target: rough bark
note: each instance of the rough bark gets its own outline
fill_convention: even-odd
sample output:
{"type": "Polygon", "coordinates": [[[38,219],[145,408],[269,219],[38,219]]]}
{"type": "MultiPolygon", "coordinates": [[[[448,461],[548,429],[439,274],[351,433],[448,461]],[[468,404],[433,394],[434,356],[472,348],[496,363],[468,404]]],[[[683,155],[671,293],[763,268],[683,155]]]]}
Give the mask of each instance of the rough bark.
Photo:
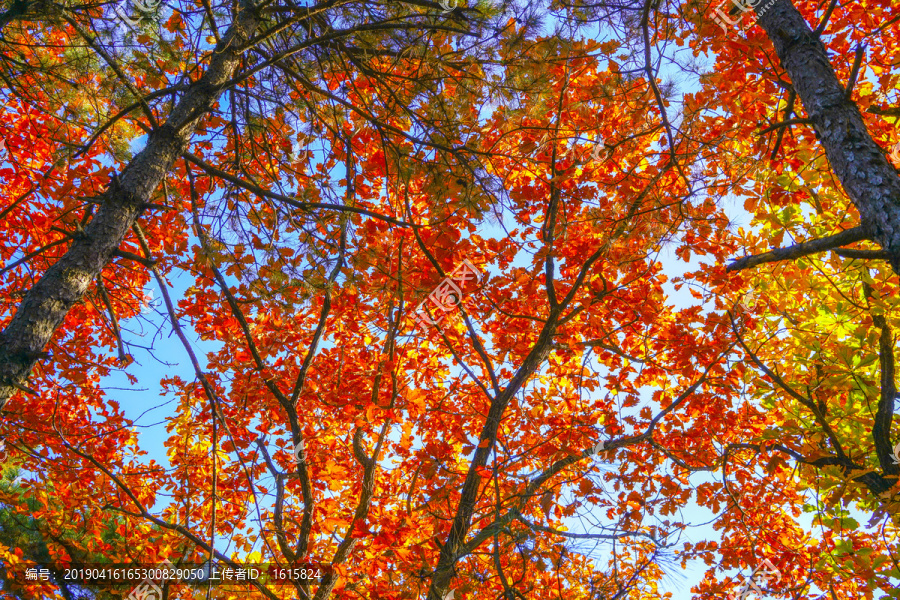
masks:
{"type": "Polygon", "coordinates": [[[81,299],[93,282],[112,258],[142,210],[182,152],[186,150],[191,136],[202,118],[209,110],[239,65],[243,46],[259,25],[260,20],[254,6],[249,3],[241,3],[234,21],[213,53],[208,68],[201,78],[192,84],[172,110],[166,122],[150,135],[146,146],[111,183],[102,205],[80,236],[75,239],[69,249],[38,281],[27,293],[7,327],[0,335],[0,409],[18,389],[23,389],[32,369],[43,355],[44,349],[72,306],[81,299]]]}
{"type": "MultiPolygon", "coordinates": [[[[858,108],[837,78],[823,45],[790,0],[777,0],[758,17],[758,22],[772,42],[782,66],[791,78],[792,84],[821,142],[831,167],[860,214],[863,227],[869,237],[886,251],[894,271],[900,275],[900,176],[868,132],[858,108]]],[[[766,6],[759,2],[757,9],[766,6]]]]}

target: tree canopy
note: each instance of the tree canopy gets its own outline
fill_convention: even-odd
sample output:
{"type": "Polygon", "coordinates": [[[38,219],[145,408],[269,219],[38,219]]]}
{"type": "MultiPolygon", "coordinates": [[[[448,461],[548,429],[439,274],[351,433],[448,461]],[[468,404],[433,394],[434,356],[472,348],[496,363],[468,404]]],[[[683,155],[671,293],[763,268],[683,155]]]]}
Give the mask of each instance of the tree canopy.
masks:
{"type": "Polygon", "coordinates": [[[892,423],[898,397],[894,345],[900,321],[900,7],[892,0],[727,0],[514,1],[508,0],[136,1],[0,0],[0,436],[6,480],[0,484],[1,593],[16,599],[134,597],[134,586],[60,574],[79,566],[277,565],[289,574],[214,586],[170,580],[154,598],[617,600],[759,598],[842,600],[900,598],[900,432],[892,423]],[[691,564],[702,571],[679,592],[677,583],[691,564]],[[52,570],[52,578],[25,578],[33,568],[52,570]]]}

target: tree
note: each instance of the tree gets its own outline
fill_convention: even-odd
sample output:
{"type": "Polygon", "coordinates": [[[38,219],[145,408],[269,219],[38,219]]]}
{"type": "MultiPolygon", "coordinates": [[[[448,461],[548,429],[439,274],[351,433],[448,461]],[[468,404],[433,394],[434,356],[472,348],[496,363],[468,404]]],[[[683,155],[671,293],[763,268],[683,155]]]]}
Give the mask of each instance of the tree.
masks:
{"type": "MultiPolygon", "coordinates": [[[[874,140],[889,136],[891,112],[875,95],[896,86],[891,5],[868,0],[865,7],[776,2],[757,6],[758,25],[730,36],[695,2],[449,4],[328,0],[306,6],[277,2],[222,4],[179,2],[118,30],[110,6],[11,3],[0,18],[0,73],[8,120],[3,123],[3,318],[0,351],[1,432],[18,458],[46,484],[27,488],[30,504],[10,505],[10,518],[28,518],[55,561],[93,555],[128,563],[221,561],[329,564],[317,582],[294,577],[288,588],[266,581],[216,589],[222,598],[661,598],[660,584],[680,560],[702,559],[710,568],[693,593],[715,599],[741,587],[726,571],[768,563],[779,571],[775,597],[896,597],[896,465],[891,463],[895,275],[878,260],[897,266],[896,172],[874,140]],[[168,467],[149,457],[103,376],[120,368],[137,384],[148,376],[131,324],[139,321],[148,283],[160,290],[163,334],[175,333],[194,376],[165,375],[168,467]],[[709,510],[722,538],[693,542],[691,521],[680,514],[690,501],[709,510]],[[734,232],[717,197],[727,192],[744,199],[756,229],[734,232]],[[826,67],[828,48],[842,55],[865,37],[878,83],[866,82],[862,50],[847,66],[826,67]],[[703,302],[681,307],[670,298],[669,280],[703,302]],[[702,72],[690,94],[662,77],[702,72]],[[858,526],[848,509],[872,512],[882,531],[858,526]],[[76,538],[61,544],[59,527],[83,514],[76,538]],[[806,242],[761,253],[787,233],[806,242]],[[815,531],[796,518],[803,510],[815,513],[815,531]],[[191,333],[217,344],[201,353],[191,333]],[[882,248],[842,248],[870,239],[882,248]],[[173,283],[192,283],[180,299],[173,283]]],[[[169,598],[209,595],[190,586],[170,586],[169,598]]]]}

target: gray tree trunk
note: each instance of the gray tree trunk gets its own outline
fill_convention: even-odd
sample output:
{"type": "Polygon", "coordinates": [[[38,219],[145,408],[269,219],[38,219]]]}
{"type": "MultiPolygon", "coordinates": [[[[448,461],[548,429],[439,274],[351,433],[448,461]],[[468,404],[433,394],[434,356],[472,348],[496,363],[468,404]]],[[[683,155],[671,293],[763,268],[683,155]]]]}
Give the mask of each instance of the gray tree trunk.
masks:
{"type": "MultiPolygon", "coordinates": [[[[763,11],[757,20],[772,42],[782,66],[790,77],[793,86],[821,142],[831,167],[860,214],[863,227],[868,238],[878,243],[890,256],[889,260],[895,272],[900,274],[900,176],[868,132],[858,108],[837,78],[823,45],[790,0],[777,0],[770,6],[759,2],[756,8],[763,11]]],[[[851,63],[853,57],[844,57],[851,63]]]]}
{"type": "Polygon", "coordinates": [[[207,71],[190,87],[172,110],[166,122],[150,135],[146,146],[111,183],[102,205],[81,235],[74,240],[68,250],[40,279],[26,294],[10,323],[0,335],[0,409],[4,406],[10,397],[25,385],[30,372],[43,354],[44,349],[72,306],[81,299],[111,258],[177,158],[185,151],[196,127],[215,101],[240,64],[243,46],[259,26],[260,20],[253,6],[242,2],[234,21],[213,53],[207,71]]]}

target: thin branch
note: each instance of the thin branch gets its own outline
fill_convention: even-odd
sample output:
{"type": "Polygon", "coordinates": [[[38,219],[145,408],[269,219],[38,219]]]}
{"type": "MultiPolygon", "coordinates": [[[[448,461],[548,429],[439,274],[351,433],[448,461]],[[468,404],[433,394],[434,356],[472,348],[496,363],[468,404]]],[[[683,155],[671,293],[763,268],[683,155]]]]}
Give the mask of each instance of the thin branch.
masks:
{"type": "Polygon", "coordinates": [[[80,27],[76,21],[63,13],[62,17],[85,41],[95,52],[101,56],[115,73],[124,86],[128,88],[134,96],[140,103],[140,107],[144,113],[153,129],[157,129],[159,125],[148,103],[144,100],[144,96],[134,85],[126,75],[116,60],[85,31],[80,27]]]}
{"type": "Polygon", "coordinates": [[[114,256],[136,262],[146,267],[150,268],[156,265],[156,260],[148,259],[124,250],[118,249],[113,253],[114,256]]]}
{"type": "Polygon", "coordinates": [[[798,124],[806,124],[810,125],[814,122],[807,118],[792,118],[769,126],[760,131],[757,135],[762,136],[772,131],[798,124]]]}
{"type": "Polygon", "coordinates": [[[297,560],[297,556],[293,552],[286,537],[283,525],[283,510],[285,489],[284,488],[284,482],[285,474],[279,471],[274,464],[264,444],[263,436],[261,434],[255,441],[262,454],[267,467],[274,478],[276,483],[276,492],[274,509],[274,523],[276,538],[279,548],[287,559],[289,563],[293,563],[297,560]]]}
{"type": "Polygon", "coordinates": [[[856,47],[854,62],[852,66],[845,92],[845,99],[849,101],[852,96],[852,92],[855,86],[858,76],[863,56],[866,48],[866,44],[861,44],[856,47]]]}
{"type": "Polygon", "coordinates": [[[833,12],[839,1],[840,0],[831,0],[831,1],[819,24],[813,34],[816,38],[820,37],[828,23],[833,12]]]}
{"type": "Polygon", "coordinates": [[[123,341],[115,312],[111,303],[103,282],[102,274],[97,277],[97,287],[104,304],[109,314],[114,335],[116,337],[118,348],[118,357],[120,361],[124,363],[127,359],[123,341]]]}
{"type": "Polygon", "coordinates": [[[189,88],[186,86],[174,86],[153,92],[142,97],[137,101],[126,107],[113,116],[96,131],[91,137],[72,157],[77,158],[87,152],[100,136],[117,122],[134,110],[146,106],[148,101],[159,97],[181,91],[185,91],[189,88]]]}
{"type": "MultiPolygon", "coordinates": [[[[489,376],[494,394],[490,393],[480,378],[476,377],[464,360],[456,351],[441,328],[439,332],[447,348],[453,355],[455,359],[463,368],[474,383],[480,388],[487,398],[491,401],[501,393],[499,381],[493,365],[480,339],[471,324],[462,302],[460,302],[458,308],[462,314],[466,323],[469,338],[481,360],[485,370],[489,376]]],[[[447,276],[437,259],[422,238],[418,231],[414,228],[413,233],[419,248],[432,264],[440,275],[446,279],[447,276]]],[[[426,305],[425,309],[430,321],[433,321],[428,307],[426,305]]]]}
{"type": "MultiPolygon", "coordinates": [[[[518,495],[519,499],[517,506],[495,523],[503,524],[513,519],[524,510],[528,501],[532,498],[536,497],[537,493],[547,481],[568,467],[597,453],[596,445],[579,453],[558,460],[534,477],[529,479],[524,491],[518,495]]],[[[607,451],[634,445],[648,441],[653,443],[652,434],[655,428],[663,417],[681,404],[701,385],[705,382],[710,371],[730,350],[733,344],[709,365],[702,376],[656,416],[651,421],[646,429],[641,433],[633,436],[623,437],[603,443],[601,451],[607,451]]],[[[485,529],[478,533],[464,547],[459,556],[472,552],[481,543],[493,535],[493,531],[485,529]]]]}
{"type": "MultiPolygon", "coordinates": [[[[297,554],[301,556],[305,555],[310,531],[312,526],[312,516],[314,502],[306,457],[303,433],[295,406],[275,384],[271,377],[267,376],[268,367],[259,353],[248,324],[226,282],[211,260],[206,266],[212,271],[216,282],[225,296],[233,315],[239,324],[257,368],[262,375],[263,382],[285,411],[288,419],[297,466],[297,474],[300,479],[303,498],[303,517],[297,554]]],[[[194,229],[203,250],[210,256],[210,250],[205,232],[200,221],[197,207],[198,199],[192,171],[188,166],[187,170],[191,200],[191,208],[194,229]]]]}
{"type": "MultiPolygon", "coordinates": [[[[753,351],[748,348],[738,331],[736,323],[731,317],[732,328],[740,345],[755,364],[781,389],[809,410],[813,415],[817,424],[827,436],[836,456],[830,457],[828,462],[823,464],[836,464],[842,467],[845,473],[864,469],[861,465],[856,464],[845,452],[835,431],[831,426],[822,410],[813,400],[800,394],[786,383],[780,376],[765,365],[753,351]]],[[[890,489],[891,485],[879,474],[870,470],[853,479],[865,484],[873,494],[878,495],[890,489]]]]}
{"type": "Polygon", "coordinates": [[[200,158],[188,152],[183,152],[183,157],[190,162],[200,167],[209,174],[223,179],[259,196],[283,202],[299,210],[306,211],[317,208],[346,212],[356,213],[385,221],[401,227],[421,227],[416,225],[362,208],[335,204],[307,202],[300,202],[291,197],[270,191],[214,167],[200,158]]]}
{"type": "Polygon", "coordinates": [[[881,116],[891,116],[896,117],[900,116],[900,106],[895,106],[886,108],[882,108],[877,106],[872,106],[865,110],[867,113],[874,114],[881,116]]]}
{"type": "MultiPolygon", "coordinates": [[[[182,329],[164,279],[154,263],[150,269],[158,284],[174,332],[181,342],[188,355],[197,378],[200,382],[206,396],[210,403],[211,417],[214,423],[218,421],[223,425],[247,480],[248,488],[251,493],[258,518],[261,518],[258,500],[253,490],[253,479],[250,471],[237,448],[236,439],[224,415],[218,396],[206,375],[201,369],[198,359],[182,329]]],[[[139,243],[149,262],[153,262],[150,248],[145,235],[139,224],[135,222],[132,227],[139,243]]],[[[157,521],[147,511],[143,509],[143,517],[157,521]]],[[[202,546],[213,555],[213,545],[204,545],[202,546]]],[[[213,503],[217,499],[213,493],[213,503]]],[[[221,557],[218,553],[214,555],[221,557]]]]}
{"type": "MultiPolygon", "coordinates": [[[[790,88],[787,103],[783,119],[789,120],[794,111],[794,106],[797,96],[796,91],[790,88]]],[[[786,128],[779,128],[778,131],[773,149],[770,158],[772,161],[776,160],[785,132],[789,130],[790,126],[786,128]]]]}
{"type": "Polygon", "coordinates": [[[36,189],[33,183],[29,182],[29,190],[17,198],[7,207],[0,212],[0,222],[2,222],[4,218],[22,202],[29,196],[36,191],[36,189]]]}
{"type": "Polygon", "coordinates": [[[71,240],[70,236],[62,239],[52,242],[28,254],[6,267],[0,270],[0,276],[26,262],[32,258],[46,251],[47,250],[71,240]]]}
{"type": "Polygon", "coordinates": [[[647,0],[642,10],[641,28],[642,26],[644,59],[643,69],[652,92],[660,112],[661,120],[664,126],[670,153],[670,158],[671,162],[677,164],[676,153],[676,147],[671,125],[668,118],[663,97],[656,81],[656,73],[654,73],[651,52],[651,43],[649,31],[649,17],[650,11],[653,6],[652,0],[647,0]]]}
{"type": "Polygon", "coordinates": [[[659,541],[647,533],[635,531],[626,531],[616,534],[606,534],[574,533],[561,531],[545,526],[530,522],[525,517],[520,514],[516,514],[515,519],[521,522],[531,529],[572,539],[582,539],[595,540],[599,539],[614,540],[629,537],[644,537],[650,540],[655,544],[659,545],[659,541]]]}
{"type": "Polygon", "coordinates": [[[833,252],[838,255],[845,258],[860,259],[877,259],[886,260],[890,259],[890,254],[883,250],[870,250],[848,249],[840,248],[838,249],[833,249],[833,252]]]}
{"type": "MultiPolygon", "coordinates": [[[[377,469],[379,455],[391,421],[387,419],[383,424],[379,433],[376,444],[371,457],[366,456],[362,443],[363,429],[357,428],[353,436],[352,445],[354,456],[363,467],[363,473],[361,489],[353,517],[347,527],[347,532],[335,552],[330,564],[335,565],[344,563],[358,542],[358,538],[353,534],[357,523],[365,521],[369,515],[369,511],[374,494],[375,474],[377,469]]],[[[337,576],[333,569],[329,569],[323,577],[313,600],[326,600],[330,595],[337,580],[337,576]]]]}

